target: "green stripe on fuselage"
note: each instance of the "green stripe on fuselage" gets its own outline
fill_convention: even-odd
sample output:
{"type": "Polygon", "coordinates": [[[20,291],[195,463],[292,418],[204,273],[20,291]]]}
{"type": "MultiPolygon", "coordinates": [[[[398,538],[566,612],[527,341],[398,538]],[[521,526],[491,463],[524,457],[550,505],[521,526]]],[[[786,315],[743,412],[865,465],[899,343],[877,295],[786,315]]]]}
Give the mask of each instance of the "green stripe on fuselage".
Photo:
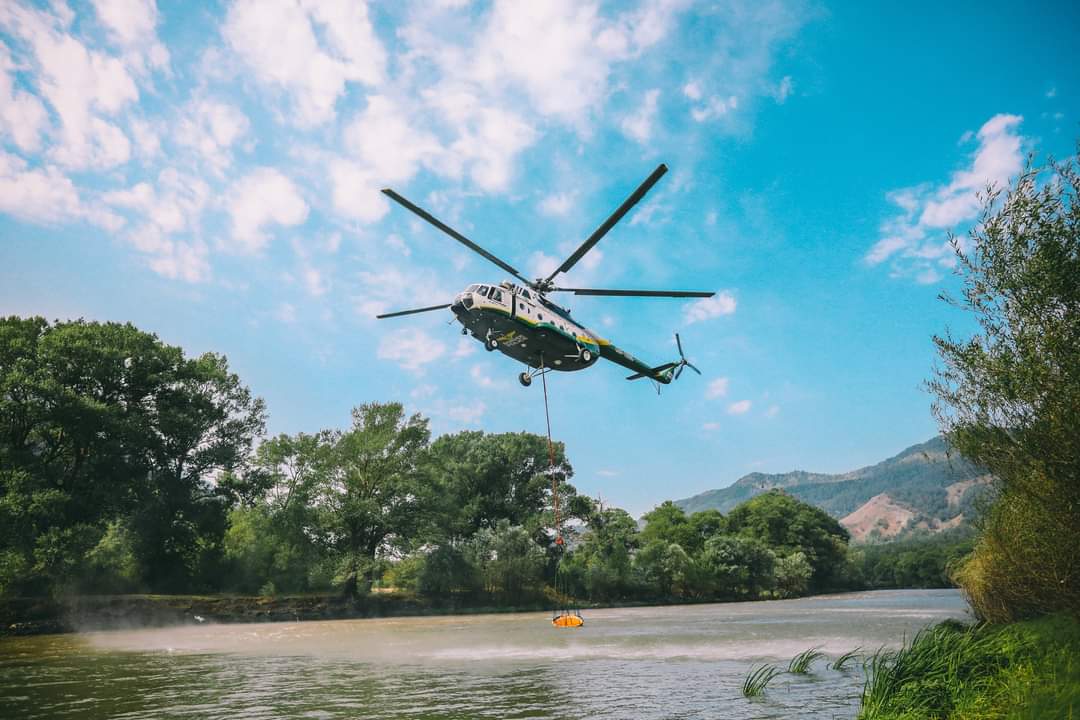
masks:
{"type": "Polygon", "coordinates": [[[542,321],[532,322],[526,317],[519,315],[513,315],[507,310],[497,307],[484,306],[478,309],[481,313],[490,312],[505,316],[520,323],[529,330],[549,329],[578,345],[582,345],[597,353],[600,353],[600,346],[593,338],[584,335],[575,336],[550,323],[542,321]]]}

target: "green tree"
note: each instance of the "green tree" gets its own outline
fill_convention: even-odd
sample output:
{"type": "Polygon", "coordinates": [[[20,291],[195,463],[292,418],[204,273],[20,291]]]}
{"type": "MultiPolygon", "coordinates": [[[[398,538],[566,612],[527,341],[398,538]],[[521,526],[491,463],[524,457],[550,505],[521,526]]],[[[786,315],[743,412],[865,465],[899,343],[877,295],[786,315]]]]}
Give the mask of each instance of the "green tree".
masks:
{"type": "Polygon", "coordinates": [[[378,553],[392,544],[405,542],[418,527],[421,491],[417,467],[420,456],[429,443],[428,421],[417,413],[407,418],[400,403],[368,403],[353,409],[353,427],[346,432],[334,434],[319,502],[327,511],[326,524],[327,539],[338,561],[338,577],[345,595],[351,597],[367,592],[375,578],[378,553]]]}
{"type": "Polygon", "coordinates": [[[643,583],[651,592],[654,597],[669,598],[685,595],[688,588],[687,582],[691,569],[691,558],[680,544],[659,539],[654,539],[643,545],[634,557],[634,567],[641,577],[643,583]]]}
{"type": "Polygon", "coordinates": [[[508,520],[501,520],[494,529],[482,529],[472,539],[472,558],[484,585],[484,590],[504,604],[517,605],[533,599],[538,596],[546,562],[544,551],[523,527],[511,525],[508,520]]]}
{"type": "Polygon", "coordinates": [[[321,589],[327,557],[324,527],[326,520],[317,500],[326,479],[333,448],[332,435],[325,431],[313,435],[302,433],[292,436],[283,434],[265,441],[258,448],[251,468],[243,474],[230,476],[228,488],[243,500],[240,507],[232,511],[225,541],[226,556],[231,567],[229,586],[236,590],[255,592],[268,582],[279,592],[304,592],[321,589]]]}
{"type": "Polygon", "coordinates": [[[210,354],[190,361],[179,350],[130,325],[76,321],[50,324],[40,318],[22,319],[13,317],[0,320],[0,592],[43,593],[81,576],[79,569],[113,521],[123,517],[142,580],[156,586],[161,578],[190,574],[191,566],[218,553],[228,502],[210,483],[210,475],[240,466],[262,428],[263,406],[228,372],[224,359],[210,354]]]}
{"type": "Polygon", "coordinates": [[[766,544],[757,538],[734,535],[716,535],[707,541],[700,557],[699,562],[713,594],[725,598],[748,597],[755,600],[765,590],[772,587],[775,555],[766,544]]]}
{"type": "MultiPolygon", "coordinates": [[[[425,471],[431,490],[430,517],[434,539],[454,541],[470,537],[481,529],[493,529],[503,520],[525,528],[539,541],[552,524],[551,478],[547,438],[529,433],[486,434],[476,430],[440,436],[432,444],[424,460],[425,471]]],[[[580,506],[573,487],[566,482],[574,472],[565,457],[563,443],[553,443],[555,479],[560,489],[560,501],[563,518],[580,516],[589,508],[580,506]]]]}
{"type": "Polygon", "coordinates": [[[576,576],[580,577],[584,592],[590,599],[603,600],[628,598],[635,591],[633,574],[632,553],[638,545],[639,537],[636,521],[624,510],[617,508],[608,508],[593,514],[581,544],[572,554],[570,564],[580,569],[576,576]]]}
{"type": "Polygon", "coordinates": [[[784,556],[797,552],[803,552],[813,569],[810,585],[811,590],[820,591],[831,587],[837,582],[836,573],[843,569],[850,534],[839,522],[820,509],[796,499],[780,490],[770,490],[734,508],[727,517],[728,531],[758,539],[784,556]]]}
{"type": "Polygon", "coordinates": [[[646,524],[641,533],[641,542],[646,544],[655,541],[660,541],[679,544],[685,551],[693,553],[700,549],[702,542],[698,529],[690,523],[690,519],[683,510],[669,500],[664,502],[643,516],[646,524]]]}
{"type": "Polygon", "coordinates": [[[1061,610],[1080,613],[1080,350],[1080,172],[1075,158],[1037,170],[1029,166],[1009,189],[991,188],[985,196],[982,217],[966,238],[951,237],[963,290],[960,297],[943,296],[947,301],[971,314],[979,330],[967,339],[949,334],[933,338],[941,361],[929,386],[936,397],[934,411],[942,430],[959,453],[989,470],[999,482],[999,496],[985,519],[983,532],[973,555],[958,576],[979,614],[995,621],[1061,610]]]}
{"type": "MultiPolygon", "coordinates": [[[[240,470],[249,460],[254,440],[262,434],[265,426],[265,406],[229,369],[225,357],[208,352],[198,358],[179,362],[155,393],[153,439],[148,450],[152,468],[130,521],[136,537],[135,552],[142,568],[142,575],[152,589],[170,592],[189,592],[193,589],[211,589],[221,581],[224,554],[223,541],[231,499],[227,490],[213,482],[216,475],[240,470]]],[[[135,358],[132,367],[140,366],[142,360],[135,358]]]]}
{"type": "Polygon", "coordinates": [[[774,581],[775,587],[780,596],[784,598],[798,597],[806,593],[808,589],[813,570],[804,553],[797,552],[785,557],[777,558],[774,569],[774,581]]]}

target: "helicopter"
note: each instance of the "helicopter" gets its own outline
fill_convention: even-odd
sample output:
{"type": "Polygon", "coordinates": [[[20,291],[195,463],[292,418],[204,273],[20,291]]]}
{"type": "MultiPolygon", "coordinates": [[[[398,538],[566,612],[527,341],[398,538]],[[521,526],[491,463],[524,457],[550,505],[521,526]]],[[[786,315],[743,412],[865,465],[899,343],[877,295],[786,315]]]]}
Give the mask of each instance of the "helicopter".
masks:
{"type": "Polygon", "coordinates": [[[482,342],[488,351],[498,351],[525,364],[527,369],[518,376],[519,383],[528,388],[535,376],[551,371],[576,371],[586,369],[602,358],[634,371],[626,380],[648,379],[666,385],[679,378],[686,366],[701,374],[684,356],[679,334],[675,335],[680,359],[655,366],[649,365],[573,319],[570,311],[547,298],[550,293],[567,292],[580,296],[685,298],[706,298],[714,296],[715,292],[576,288],[557,287],[554,278],[573,267],[635,206],[669,169],[661,163],[622,204],[557,268],[546,277],[528,280],[519,271],[390,188],[381,190],[386,196],[519,280],[521,284],[508,281],[470,284],[449,303],[380,314],[378,320],[449,309],[462,326],[461,332],[482,342]]]}

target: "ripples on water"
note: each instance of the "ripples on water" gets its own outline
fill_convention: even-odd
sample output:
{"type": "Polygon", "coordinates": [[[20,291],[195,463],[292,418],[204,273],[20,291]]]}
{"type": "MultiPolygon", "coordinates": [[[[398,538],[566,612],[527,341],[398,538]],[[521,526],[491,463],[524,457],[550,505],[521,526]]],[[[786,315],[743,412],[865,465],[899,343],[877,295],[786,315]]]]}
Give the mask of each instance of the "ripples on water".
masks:
{"type": "Polygon", "coordinates": [[[854,718],[863,680],[858,667],[838,673],[817,662],[810,676],[779,675],[761,699],[747,700],[740,695],[741,683],[752,663],[773,662],[784,666],[797,652],[819,645],[831,658],[857,646],[897,645],[922,626],[950,617],[965,617],[966,605],[956,591],[881,591],[772,602],[601,610],[587,612],[583,629],[554,629],[545,614],[527,614],[186,627],[0,640],[0,718],[439,718],[854,718]]]}

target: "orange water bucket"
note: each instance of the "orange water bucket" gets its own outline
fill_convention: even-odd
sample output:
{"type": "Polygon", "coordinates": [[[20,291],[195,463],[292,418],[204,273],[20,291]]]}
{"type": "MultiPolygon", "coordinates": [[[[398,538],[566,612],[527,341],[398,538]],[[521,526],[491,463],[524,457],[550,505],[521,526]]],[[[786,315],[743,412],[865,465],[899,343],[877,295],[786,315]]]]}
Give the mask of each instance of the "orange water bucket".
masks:
{"type": "Polygon", "coordinates": [[[583,626],[584,622],[583,618],[578,615],[562,615],[552,618],[552,624],[556,627],[564,627],[568,628],[575,627],[579,627],[583,626]]]}

